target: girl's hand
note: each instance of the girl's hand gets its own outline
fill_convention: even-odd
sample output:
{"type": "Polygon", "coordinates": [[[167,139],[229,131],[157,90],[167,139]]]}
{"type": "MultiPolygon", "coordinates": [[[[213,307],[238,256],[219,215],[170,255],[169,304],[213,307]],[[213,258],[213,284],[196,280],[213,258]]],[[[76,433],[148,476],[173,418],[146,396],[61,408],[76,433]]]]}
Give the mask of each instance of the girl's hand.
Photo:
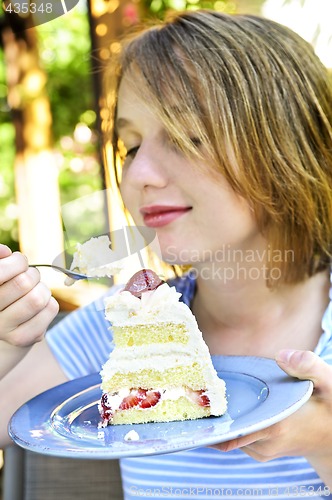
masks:
{"type": "Polygon", "coordinates": [[[312,465],[325,483],[332,488],[332,367],[325,362],[311,351],[301,351],[283,350],[278,353],[276,360],[281,368],[289,375],[301,379],[311,379],[314,384],[313,396],[297,412],[280,422],[270,427],[246,436],[212,446],[222,451],[229,451],[236,448],[240,448],[257,461],[263,462],[284,456],[304,456],[312,465]]]}
{"type": "Polygon", "coordinates": [[[40,273],[34,268],[29,268],[27,258],[19,252],[12,253],[8,247],[0,244],[0,341],[4,341],[8,344],[15,346],[22,347],[29,346],[42,339],[49,324],[56,315],[59,308],[58,304],[52,296],[50,291],[44,284],[40,282],[40,273]]]}

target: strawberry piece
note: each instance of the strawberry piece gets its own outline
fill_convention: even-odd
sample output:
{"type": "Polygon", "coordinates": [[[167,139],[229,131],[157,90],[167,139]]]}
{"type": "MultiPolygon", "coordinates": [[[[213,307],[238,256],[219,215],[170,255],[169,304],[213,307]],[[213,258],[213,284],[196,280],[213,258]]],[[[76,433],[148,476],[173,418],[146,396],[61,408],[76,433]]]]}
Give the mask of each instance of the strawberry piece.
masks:
{"type": "Polygon", "coordinates": [[[120,410],[125,410],[133,408],[139,405],[141,400],[140,396],[137,391],[131,391],[131,393],[123,399],[119,407],[120,410]]]}
{"type": "Polygon", "coordinates": [[[123,399],[119,407],[120,410],[126,410],[137,407],[145,409],[156,405],[160,399],[161,395],[159,391],[147,390],[139,388],[140,389],[133,389],[128,396],[123,399]]]}
{"type": "Polygon", "coordinates": [[[145,398],[141,400],[140,407],[144,409],[149,408],[154,406],[159,402],[161,395],[159,391],[155,391],[150,390],[146,391],[146,393],[145,398]]]}
{"type": "Polygon", "coordinates": [[[210,400],[209,398],[203,390],[202,391],[198,391],[198,403],[199,405],[204,407],[205,406],[210,406],[210,400]]]}
{"type": "Polygon", "coordinates": [[[101,416],[104,422],[106,421],[106,422],[110,420],[111,419],[113,414],[112,409],[109,404],[108,401],[107,394],[103,394],[100,403],[100,410],[101,416]]]}
{"type": "Polygon", "coordinates": [[[192,400],[192,401],[200,406],[210,406],[210,400],[205,391],[205,390],[194,391],[188,388],[186,389],[188,397],[192,400]]]}
{"type": "Polygon", "coordinates": [[[133,295],[139,298],[141,298],[142,293],[149,291],[154,290],[160,286],[163,282],[157,275],[155,272],[149,269],[142,269],[134,274],[129,280],[125,286],[124,291],[129,291],[133,295]]]}

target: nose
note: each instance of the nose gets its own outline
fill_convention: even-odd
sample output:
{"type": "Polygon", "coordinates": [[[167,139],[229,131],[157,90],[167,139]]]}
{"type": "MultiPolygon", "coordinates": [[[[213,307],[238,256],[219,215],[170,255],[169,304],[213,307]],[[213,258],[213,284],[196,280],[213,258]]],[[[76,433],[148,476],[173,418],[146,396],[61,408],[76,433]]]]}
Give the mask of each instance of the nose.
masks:
{"type": "Polygon", "coordinates": [[[153,188],[164,188],[167,184],[167,166],[165,166],[165,160],[161,151],[153,144],[143,141],[140,146],[135,155],[130,161],[129,165],[124,170],[121,183],[123,187],[127,185],[139,190],[150,187],[153,188]]]}

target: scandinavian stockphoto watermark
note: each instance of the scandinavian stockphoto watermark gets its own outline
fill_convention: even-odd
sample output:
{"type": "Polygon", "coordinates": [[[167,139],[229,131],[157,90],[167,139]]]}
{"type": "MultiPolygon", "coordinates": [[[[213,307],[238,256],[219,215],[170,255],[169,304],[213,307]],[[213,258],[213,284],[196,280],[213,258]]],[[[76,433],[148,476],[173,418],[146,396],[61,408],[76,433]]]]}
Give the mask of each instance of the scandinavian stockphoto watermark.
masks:
{"type": "Polygon", "coordinates": [[[219,279],[225,283],[234,280],[257,280],[261,279],[266,280],[280,280],[282,271],[281,268],[283,263],[294,262],[295,258],[295,254],[293,250],[289,249],[283,250],[275,249],[268,245],[262,249],[246,249],[234,248],[229,244],[225,244],[216,250],[208,249],[180,249],[170,246],[167,250],[167,261],[169,264],[186,263],[192,265],[191,274],[204,280],[211,279],[219,279]]]}

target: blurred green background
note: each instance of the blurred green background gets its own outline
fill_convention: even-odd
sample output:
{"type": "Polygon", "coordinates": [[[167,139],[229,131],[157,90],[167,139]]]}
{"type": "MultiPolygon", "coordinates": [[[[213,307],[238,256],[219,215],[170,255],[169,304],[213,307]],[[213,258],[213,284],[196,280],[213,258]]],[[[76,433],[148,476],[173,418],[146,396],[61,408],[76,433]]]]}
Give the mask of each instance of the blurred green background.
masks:
{"type": "MultiPolygon", "coordinates": [[[[41,64],[47,75],[46,89],[50,101],[52,117],[53,149],[59,171],[59,184],[62,204],[102,188],[96,141],[96,115],[91,78],[90,51],[91,45],[87,8],[83,3],[66,15],[38,27],[38,50],[41,64]]],[[[0,163],[0,240],[14,249],[19,248],[13,165],[15,152],[14,137],[15,133],[11,113],[6,101],[7,89],[3,51],[0,52],[0,163]]],[[[88,219],[85,223],[94,225],[95,221],[88,219]]]]}

